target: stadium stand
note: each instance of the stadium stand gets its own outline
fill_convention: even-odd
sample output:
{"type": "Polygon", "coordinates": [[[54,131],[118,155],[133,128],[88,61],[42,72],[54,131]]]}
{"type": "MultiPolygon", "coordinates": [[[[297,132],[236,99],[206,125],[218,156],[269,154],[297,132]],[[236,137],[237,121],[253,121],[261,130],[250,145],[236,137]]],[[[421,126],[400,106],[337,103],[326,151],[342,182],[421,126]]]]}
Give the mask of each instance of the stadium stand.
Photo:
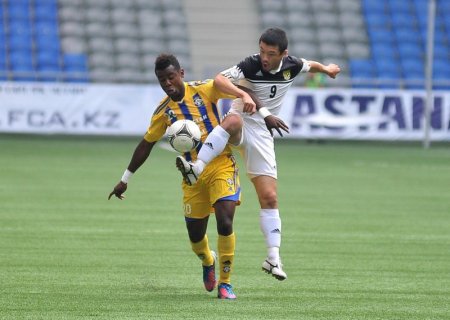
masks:
{"type": "Polygon", "coordinates": [[[170,50],[178,55],[185,68],[190,68],[190,59],[189,44],[186,38],[186,19],[183,10],[182,0],[132,0],[128,1],[116,0],[2,0],[0,7],[0,80],[21,81],[114,82],[143,82],[156,81],[153,70],[154,59],[158,53],[170,50]]]}
{"type": "MultiPolygon", "coordinates": [[[[289,36],[291,53],[308,59],[339,63],[342,67],[339,84],[343,86],[374,88],[423,88],[427,38],[428,0],[334,0],[261,0],[246,4],[239,2],[224,5],[221,1],[172,0],[0,0],[0,80],[22,81],[115,82],[156,82],[152,65],[159,52],[170,51],[177,55],[188,72],[194,71],[197,77],[208,76],[251,52],[257,35],[261,30],[271,26],[286,28],[289,36]],[[225,7],[233,6],[235,15],[226,14],[225,7]],[[232,53],[227,50],[230,40],[236,42],[232,53]],[[253,16],[260,25],[253,31],[253,16]],[[222,23],[220,15],[228,16],[222,23]],[[256,15],[250,11],[256,7],[256,15]]],[[[450,89],[450,1],[437,0],[433,73],[436,89],[450,89]]],[[[305,77],[297,77],[297,84],[302,85],[305,77]]],[[[327,81],[326,85],[336,85],[327,81]]]]}
{"type": "MultiPolygon", "coordinates": [[[[344,66],[340,77],[341,83],[346,81],[354,87],[371,88],[424,88],[424,76],[425,54],[427,31],[427,0],[411,0],[407,1],[389,0],[338,0],[334,1],[318,0],[262,0],[258,2],[261,15],[261,28],[277,26],[286,28],[290,37],[290,53],[303,57],[324,61],[335,61],[344,66]]],[[[450,1],[437,0],[434,52],[434,81],[445,80],[448,84],[434,86],[438,89],[449,89],[450,74],[448,70],[450,35],[450,1]]]]}

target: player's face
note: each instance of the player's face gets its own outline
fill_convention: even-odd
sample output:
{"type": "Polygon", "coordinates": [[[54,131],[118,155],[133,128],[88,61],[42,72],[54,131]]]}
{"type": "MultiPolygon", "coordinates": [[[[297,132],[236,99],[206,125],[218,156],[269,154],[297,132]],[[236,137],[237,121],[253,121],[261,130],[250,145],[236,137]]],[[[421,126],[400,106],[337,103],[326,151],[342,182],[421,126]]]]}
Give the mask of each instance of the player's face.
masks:
{"type": "Polygon", "coordinates": [[[286,54],[287,50],[280,52],[278,46],[270,45],[267,44],[261,41],[259,45],[260,45],[260,59],[261,57],[262,68],[264,71],[268,71],[276,69],[279,67],[281,61],[286,54]]]}
{"type": "Polygon", "coordinates": [[[161,87],[168,96],[174,101],[180,101],[184,98],[185,89],[183,80],[184,74],[184,69],[177,70],[172,64],[165,69],[163,70],[157,70],[156,73],[157,78],[161,87]]]}

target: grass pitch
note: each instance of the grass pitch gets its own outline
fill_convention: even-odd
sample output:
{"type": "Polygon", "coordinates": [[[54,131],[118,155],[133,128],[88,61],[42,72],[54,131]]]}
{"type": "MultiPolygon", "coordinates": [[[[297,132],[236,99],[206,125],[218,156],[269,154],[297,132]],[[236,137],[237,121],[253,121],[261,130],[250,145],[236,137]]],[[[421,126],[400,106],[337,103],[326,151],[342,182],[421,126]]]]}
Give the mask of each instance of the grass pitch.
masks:
{"type": "MultiPolygon", "coordinates": [[[[280,209],[283,221],[282,255],[289,280],[279,282],[259,270],[265,255],[264,241],[259,229],[257,199],[247,179],[242,173],[243,203],[235,216],[235,230],[237,237],[236,264],[232,280],[238,299],[234,301],[218,301],[216,291],[208,294],[202,287],[200,262],[191,252],[182,216],[180,178],[174,166],[175,154],[156,147],[146,163],[131,180],[125,201],[107,200],[107,196],[122,174],[140,138],[37,137],[0,135],[0,319],[416,319],[450,319],[450,149],[448,145],[434,146],[425,152],[418,144],[347,143],[310,144],[291,141],[277,143],[280,209]]],[[[216,240],[215,222],[212,216],[208,233],[213,248],[216,240]]]]}

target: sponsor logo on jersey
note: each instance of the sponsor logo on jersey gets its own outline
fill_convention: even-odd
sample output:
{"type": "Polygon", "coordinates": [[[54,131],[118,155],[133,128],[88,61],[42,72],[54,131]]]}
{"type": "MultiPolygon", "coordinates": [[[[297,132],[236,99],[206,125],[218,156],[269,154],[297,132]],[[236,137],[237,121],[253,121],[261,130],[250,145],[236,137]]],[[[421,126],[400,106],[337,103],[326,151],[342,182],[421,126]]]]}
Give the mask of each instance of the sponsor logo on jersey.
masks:
{"type": "Polygon", "coordinates": [[[283,71],[283,76],[285,80],[289,80],[291,78],[291,74],[290,69],[283,71]]]}
{"type": "Polygon", "coordinates": [[[176,115],[172,109],[168,108],[167,108],[165,112],[165,114],[168,118],[169,120],[176,119],[176,115]]]}
{"type": "Polygon", "coordinates": [[[202,107],[206,106],[205,105],[202,99],[199,94],[195,94],[193,97],[194,104],[199,108],[202,107]]]}

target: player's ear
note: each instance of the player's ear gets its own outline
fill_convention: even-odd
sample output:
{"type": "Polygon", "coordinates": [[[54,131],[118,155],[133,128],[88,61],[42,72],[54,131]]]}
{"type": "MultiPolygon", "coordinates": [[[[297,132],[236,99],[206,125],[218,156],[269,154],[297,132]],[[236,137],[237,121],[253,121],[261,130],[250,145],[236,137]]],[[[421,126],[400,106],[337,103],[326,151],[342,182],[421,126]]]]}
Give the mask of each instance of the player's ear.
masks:
{"type": "Polygon", "coordinates": [[[184,70],[182,67],[180,70],[180,74],[181,78],[184,78],[184,70]]]}
{"type": "Polygon", "coordinates": [[[288,56],[288,49],[286,49],[287,50],[284,50],[283,54],[282,52],[283,57],[288,56]]]}

